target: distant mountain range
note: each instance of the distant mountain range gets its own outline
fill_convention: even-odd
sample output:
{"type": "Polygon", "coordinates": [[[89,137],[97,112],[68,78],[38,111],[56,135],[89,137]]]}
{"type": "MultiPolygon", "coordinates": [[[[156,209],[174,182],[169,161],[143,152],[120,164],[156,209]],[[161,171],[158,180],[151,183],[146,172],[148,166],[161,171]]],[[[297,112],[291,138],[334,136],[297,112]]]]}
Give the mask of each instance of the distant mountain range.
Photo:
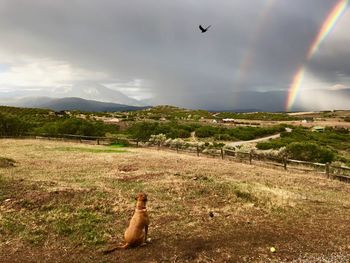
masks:
{"type": "Polygon", "coordinates": [[[143,107],[135,106],[131,106],[122,104],[103,102],[92,100],[88,100],[76,97],[59,98],[41,97],[27,97],[19,100],[6,103],[0,103],[0,104],[10,106],[22,107],[35,108],[40,108],[49,109],[57,111],[66,110],[76,110],[92,112],[104,112],[125,111],[129,111],[140,110],[148,107],[142,106],[143,107]]]}
{"type": "MultiPolygon", "coordinates": [[[[49,90],[45,89],[20,90],[0,91],[0,104],[5,105],[23,107],[42,107],[54,109],[76,109],[92,111],[107,111],[130,107],[144,107],[150,105],[161,105],[165,104],[194,109],[201,109],[213,111],[248,112],[256,111],[277,112],[286,111],[287,92],[284,90],[278,90],[262,92],[256,91],[213,91],[204,95],[200,93],[187,95],[174,93],[170,94],[164,93],[160,93],[151,98],[143,100],[137,100],[128,96],[117,90],[111,89],[99,84],[93,84],[89,83],[77,85],[71,87],[59,88],[49,90]]],[[[297,95],[291,111],[297,111],[322,110],[345,109],[350,109],[350,88],[343,88],[341,89],[315,90],[300,90],[297,95]]]]}
{"type": "Polygon", "coordinates": [[[5,92],[0,92],[0,103],[6,102],[11,103],[16,103],[20,100],[24,98],[30,97],[31,101],[35,97],[42,98],[40,97],[61,98],[74,97],[81,98],[87,100],[91,100],[121,104],[135,106],[144,106],[148,105],[140,101],[132,98],[128,96],[117,90],[111,89],[99,84],[83,84],[77,85],[70,87],[51,89],[37,89],[33,88],[32,90],[16,90],[5,92]]]}

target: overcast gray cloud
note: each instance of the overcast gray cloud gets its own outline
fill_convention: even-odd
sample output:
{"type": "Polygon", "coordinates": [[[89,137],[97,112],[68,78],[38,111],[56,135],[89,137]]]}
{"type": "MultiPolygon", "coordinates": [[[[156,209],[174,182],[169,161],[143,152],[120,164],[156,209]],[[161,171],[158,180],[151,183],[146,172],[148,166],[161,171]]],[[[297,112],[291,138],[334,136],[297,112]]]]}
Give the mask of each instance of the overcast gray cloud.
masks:
{"type": "MultiPolygon", "coordinates": [[[[261,99],[254,91],[278,91],[287,96],[287,91],[298,68],[305,63],[314,84],[307,85],[310,80],[305,78],[304,85],[314,89],[326,89],[338,84],[348,88],[350,81],[350,53],[348,48],[350,40],[346,31],[350,27],[349,12],[345,13],[334,31],[330,34],[310,61],[305,61],[306,54],[327,15],[338,1],[332,0],[263,0],[242,1],[238,0],[217,1],[209,0],[179,0],[175,1],[157,0],[81,0],[59,1],[37,0],[0,0],[0,30],[2,38],[0,44],[0,90],[19,89],[64,89],[85,83],[103,85],[123,92],[138,99],[146,98],[155,103],[176,105],[194,108],[256,108],[254,104],[261,99]],[[198,29],[198,24],[213,25],[207,33],[201,34],[198,29]],[[246,102],[241,99],[250,95],[246,102]],[[318,87],[315,83],[324,83],[318,87]]],[[[283,105],[285,99],[279,92],[277,105],[283,105]]]]}

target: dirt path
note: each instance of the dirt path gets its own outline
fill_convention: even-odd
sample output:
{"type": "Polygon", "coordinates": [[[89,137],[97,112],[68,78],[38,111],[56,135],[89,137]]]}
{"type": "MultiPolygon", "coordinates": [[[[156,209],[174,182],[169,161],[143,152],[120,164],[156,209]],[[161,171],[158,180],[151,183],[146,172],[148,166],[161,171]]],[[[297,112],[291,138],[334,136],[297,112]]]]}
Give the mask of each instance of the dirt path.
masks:
{"type": "Polygon", "coordinates": [[[265,141],[272,139],[276,139],[280,137],[280,133],[278,134],[277,134],[265,137],[252,140],[246,141],[239,141],[226,143],[227,146],[235,146],[233,147],[239,146],[245,144],[255,143],[265,141]]]}

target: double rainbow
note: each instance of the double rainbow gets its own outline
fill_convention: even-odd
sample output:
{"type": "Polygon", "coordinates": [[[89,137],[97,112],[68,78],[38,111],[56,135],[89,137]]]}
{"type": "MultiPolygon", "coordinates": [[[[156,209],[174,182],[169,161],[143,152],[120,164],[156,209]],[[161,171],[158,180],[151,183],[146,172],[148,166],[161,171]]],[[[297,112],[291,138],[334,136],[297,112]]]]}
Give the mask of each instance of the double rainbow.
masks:
{"type": "Polygon", "coordinates": [[[314,40],[307,53],[304,64],[300,67],[298,69],[293,78],[293,80],[288,91],[288,95],[286,103],[286,111],[290,111],[294,103],[301,86],[306,68],[306,64],[313,56],[319,48],[321,44],[333,29],[341,17],[347,9],[349,4],[349,0],[339,0],[337,3],[328,15],[322,26],[319,31],[319,32],[314,40]]]}
{"type": "Polygon", "coordinates": [[[259,14],[256,23],[256,25],[252,33],[251,37],[247,46],[247,48],[244,53],[243,58],[240,64],[238,72],[238,82],[239,84],[244,83],[244,82],[251,67],[254,59],[255,51],[255,47],[261,36],[262,35],[268,21],[269,15],[275,4],[277,0],[265,0],[263,8],[259,14]]]}

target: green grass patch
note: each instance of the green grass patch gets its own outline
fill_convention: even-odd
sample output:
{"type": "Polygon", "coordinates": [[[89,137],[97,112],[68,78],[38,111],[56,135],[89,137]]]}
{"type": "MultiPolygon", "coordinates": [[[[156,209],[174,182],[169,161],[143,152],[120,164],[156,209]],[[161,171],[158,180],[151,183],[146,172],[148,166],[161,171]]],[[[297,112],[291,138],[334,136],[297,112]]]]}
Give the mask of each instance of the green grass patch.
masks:
{"type": "Polygon", "coordinates": [[[127,145],[116,143],[112,144],[107,147],[114,149],[115,148],[125,148],[126,146],[127,145]]]}
{"type": "Polygon", "coordinates": [[[62,208],[58,207],[48,212],[45,217],[46,225],[52,227],[52,230],[56,235],[68,238],[75,243],[93,244],[94,245],[106,243],[108,240],[107,236],[111,234],[112,229],[111,225],[113,222],[113,213],[107,209],[100,209],[93,207],[88,207],[84,205],[77,208],[75,208],[70,205],[62,208]]]}
{"type": "Polygon", "coordinates": [[[34,245],[38,246],[43,244],[47,238],[48,234],[47,229],[46,231],[42,225],[40,228],[36,229],[30,229],[30,230],[23,233],[23,239],[29,243],[33,245],[34,245]]]}
{"type": "Polygon", "coordinates": [[[25,225],[17,214],[13,213],[3,214],[0,223],[0,233],[3,235],[16,235],[25,230],[26,226],[25,225]]]}
{"type": "MultiPolygon", "coordinates": [[[[52,199],[40,205],[31,208],[25,205],[19,211],[5,211],[0,218],[0,240],[3,238],[7,240],[15,238],[19,238],[24,241],[34,246],[40,245],[52,237],[58,237],[66,239],[75,244],[98,245],[106,243],[115,230],[113,227],[114,217],[114,213],[107,204],[104,194],[98,192],[74,196],[72,199],[67,200],[62,196],[57,199],[52,199]]],[[[22,206],[22,202],[17,204],[22,206]]]]}

